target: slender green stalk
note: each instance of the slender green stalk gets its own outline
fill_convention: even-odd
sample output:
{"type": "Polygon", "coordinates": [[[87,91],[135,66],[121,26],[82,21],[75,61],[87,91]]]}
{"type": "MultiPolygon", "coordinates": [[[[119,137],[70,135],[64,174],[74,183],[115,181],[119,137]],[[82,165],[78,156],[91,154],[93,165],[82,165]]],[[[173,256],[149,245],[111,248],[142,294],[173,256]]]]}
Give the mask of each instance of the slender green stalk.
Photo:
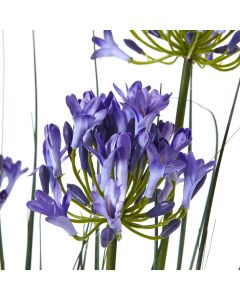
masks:
{"type": "Polygon", "coordinates": [[[0,258],[1,270],[5,270],[5,263],[4,258],[3,245],[2,238],[1,223],[1,217],[0,219],[0,258]]]}
{"type": "Polygon", "coordinates": [[[40,213],[39,218],[39,270],[42,270],[42,231],[41,220],[41,216],[42,216],[40,213]]]}
{"type": "Polygon", "coordinates": [[[115,270],[116,262],[117,245],[117,241],[116,236],[114,239],[109,245],[107,249],[107,257],[106,266],[106,270],[115,270]]]}
{"type": "MultiPolygon", "coordinates": [[[[202,233],[203,226],[207,209],[207,200],[205,205],[204,212],[205,213],[203,213],[201,222],[194,248],[192,257],[189,269],[192,270],[195,259],[199,245],[199,243],[202,233]]],[[[214,158],[216,162],[217,160],[218,155],[218,151],[219,145],[218,147],[219,142],[218,133],[218,127],[216,119],[212,111],[201,105],[199,103],[193,102],[195,104],[206,110],[210,113],[212,117],[214,122],[215,132],[215,139],[216,137],[215,146],[215,153],[214,158]]],[[[213,170],[211,177],[211,181],[209,187],[209,192],[207,193],[210,193],[210,188],[212,185],[213,178],[214,174],[214,172],[213,170]]],[[[236,132],[230,137],[230,138],[228,141],[231,139],[236,132]]]]}
{"type": "Polygon", "coordinates": [[[177,129],[183,126],[184,122],[185,113],[188,90],[190,79],[190,77],[192,66],[191,60],[184,59],[184,63],[183,64],[181,81],[180,86],[179,98],[178,103],[175,122],[176,129],[177,129]]]}
{"type": "MultiPolygon", "coordinates": [[[[36,63],[35,42],[35,34],[33,29],[32,33],[33,45],[34,70],[34,74],[35,94],[35,116],[34,137],[34,156],[33,169],[36,169],[37,163],[37,144],[38,138],[37,140],[38,132],[38,104],[37,83],[36,63]]],[[[25,269],[30,271],[31,267],[32,255],[33,237],[34,221],[34,212],[30,211],[28,220],[27,235],[27,247],[26,258],[25,269]]],[[[32,184],[32,188],[31,199],[34,199],[34,194],[36,186],[36,174],[33,174],[32,184]]]]}
{"type": "MultiPolygon", "coordinates": [[[[181,224],[180,235],[179,245],[178,254],[177,266],[177,270],[181,270],[183,257],[184,248],[186,232],[187,220],[187,212],[186,214],[182,220],[181,224]]],[[[193,121],[192,112],[192,69],[191,67],[190,76],[190,92],[189,111],[189,127],[192,131],[192,119],[193,121]]],[[[191,143],[188,147],[188,151],[189,153],[192,149],[192,145],[191,143]]]]}
{"type": "MultiPolygon", "coordinates": [[[[5,52],[4,35],[4,31],[2,31],[2,73],[2,117],[1,140],[1,156],[3,153],[3,149],[4,131],[4,119],[5,101],[5,52]]],[[[4,252],[3,247],[2,235],[1,224],[1,217],[0,220],[0,262],[1,270],[5,270],[4,252]]],[[[2,160],[0,163],[0,175],[2,172],[2,160]]],[[[1,187],[1,183],[0,181],[0,185],[1,187]]]]}
{"type": "MultiPolygon", "coordinates": [[[[99,260],[100,253],[100,249],[99,228],[98,228],[95,233],[95,260],[94,264],[95,266],[95,270],[99,270],[100,269],[99,260]]],[[[95,58],[94,61],[94,69],[95,73],[96,89],[96,93],[98,97],[99,95],[99,84],[98,77],[97,62],[95,58]]],[[[94,52],[96,51],[96,46],[93,42],[94,52]]],[[[93,29],[93,38],[95,35],[95,33],[93,29]]],[[[99,172],[99,165],[98,163],[97,169],[99,172]]]]}
{"type": "Polygon", "coordinates": [[[203,259],[203,255],[205,247],[207,236],[208,226],[211,213],[211,210],[215,192],[216,185],[220,168],[223,155],[225,146],[233,115],[238,95],[240,84],[240,79],[239,79],[235,95],[230,113],[228,120],[222,143],[222,145],[216,167],[213,177],[212,185],[210,187],[210,191],[208,195],[207,204],[207,208],[203,229],[202,235],[199,248],[199,252],[197,261],[196,270],[200,270],[202,265],[203,259]]]}
{"type": "MultiPolygon", "coordinates": [[[[178,101],[175,124],[176,129],[177,129],[183,126],[186,107],[186,105],[188,90],[189,85],[192,66],[191,60],[185,59],[183,64],[181,80],[178,101]]],[[[158,270],[162,270],[165,269],[168,247],[169,242],[169,238],[167,238],[162,240],[158,251],[158,255],[157,259],[156,266],[158,270]]],[[[169,217],[169,215],[168,215],[164,217],[169,217]]]]}

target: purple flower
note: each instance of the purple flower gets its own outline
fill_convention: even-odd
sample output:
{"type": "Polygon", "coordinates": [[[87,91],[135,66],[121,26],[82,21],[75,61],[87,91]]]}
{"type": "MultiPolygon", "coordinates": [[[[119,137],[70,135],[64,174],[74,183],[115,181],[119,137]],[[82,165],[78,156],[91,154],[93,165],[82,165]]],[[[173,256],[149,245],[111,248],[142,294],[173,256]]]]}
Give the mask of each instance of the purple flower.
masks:
{"type": "Polygon", "coordinates": [[[101,109],[101,101],[99,97],[89,98],[91,99],[84,98],[79,102],[76,97],[73,93],[71,96],[67,96],[66,99],[67,106],[68,106],[73,117],[74,125],[72,142],[71,146],[75,149],[77,149],[86,132],[102,121],[105,117],[107,113],[107,109],[101,109]]]}
{"type": "Polygon", "coordinates": [[[149,218],[156,217],[161,216],[159,215],[164,215],[171,211],[173,208],[175,204],[173,202],[167,201],[163,201],[159,203],[158,203],[151,209],[147,212],[146,213],[149,218]]]}
{"type": "Polygon", "coordinates": [[[13,163],[12,159],[8,157],[4,158],[2,157],[4,156],[0,155],[0,188],[2,182],[4,178],[7,178],[8,182],[6,188],[1,191],[0,194],[0,210],[10,193],[15,183],[19,177],[20,176],[28,170],[28,168],[21,170],[21,161],[17,161],[16,163],[13,163]]]}
{"type": "Polygon", "coordinates": [[[117,186],[116,180],[110,179],[107,184],[104,193],[104,198],[100,196],[98,192],[93,191],[91,194],[93,201],[92,208],[94,213],[104,216],[107,220],[110,230],[106,231],[101,235],[102,239],[101,241],[102,245],[106,247],[106,236],[116,236],[120,235],[122,230],[121,217],[121,211],[125,197],[125,190],[121,186],[117,186]],[[108,231],[111,230],[111,233],[108,231]]]}
{"type": "Polygon", "coordinates": [[[109,179],[110,179],[113,166],[116,156],[116,152],[117,150],[116,145],[118,137],[118,134],[114,134],[105,145],[102,138],[100,134],[97,134],[96,136],[97,150],[86,144],[85,145],[85,146],[89,152],[93,153],[97,158],[100,164],[100,186],[102,190],[104,190],[106,186],[109,179]]]}
{"type": "Polygon", "coordinates": [[[187,31],[186,34],[186,41],[188,45],[191,45],[193,42],[195,37],[195,33],[192,31],[187,31]]]}
{"type": "Polygon", "coordinates": [[[170,94],[161,95],[157,90],[150,91],[150,86],[143,88],[141,81],[137,81],[128,89],[127,87],[127,95],[125,96],[123,92],[115,85],[113,86],[124,101],[123,110],[128,119],[128,123],[133,117],[135,120],[135,134],[137,134],[141,129],[145,129],[149,132],[154,119],[159,112],[164,109],[168,106],[169,102],[170,94]]]}
{"type": "Polygon", "coordinates": [[[163,239],[167,238],[172,233],[180,226],[181,222],[182,221],[178,219],[174,219],[172,220],[164,227],[162,231],[161,236],[163,239]]]}
{"type": "Polygon", "coordinates": [[[237,45],[240,41],[240,30],[239,30],[235,32],[227,46],[228,49],[231,50],[234,48],[236,48],[237,45]]]}
{"type": "Polygon", "coordinates": [[[145,197],[152,198],[153,193],[159,181],[163,177],[170,177],[171,179],[171,174],[180,171],[185,167],[185,163],[183,161],[175,159],[174,155],[175,152],[170,145],[166,141],[162,140],[162,146],[159,150],[152,144],[147,147],[147,152],[149,164],[149,171],[150,173],[148,182],[146,188],[145,193],[145,197]]]}
{"type": "Polygon", "coordinates": [[[144,54],[144,52],[133,40],[129,39],[124,39],[125,44],[131,49],[138,53],[139,54],[144,54]]]}
{"type": "Polygon", "coordinates": [[[83,192],[80,188],[80,187],[77,186],[73,184],[67,184],[67,188],[71,191],[71,197],[81,204],[85,206],[88,204],[88,200],[83,192]]]}
{"type": "Polygon", "coordinates": [[[180,153],[179,156],[180,160],[181,160],[186,163],[186,167],[184,169],[184,183],[183,194],[182,207],[188,210],[190,203],[191,200],[203,184],[206,178],[207,173],[212,170],[213,170],[215,163],[214,161],[211,161],[206,164],[203,163],[205,162],[201,159],[196,160],[192,152],[187,153],[189,154],[184,154],[180,153]]]}
{"type": "Polygon", "coordinates": [[[51,161],[50,165],[52,166],[53,170],[53,175],[56,177],[62,176],[61,159],[61,134],[58,126],[57,126],[53,124],[48,124],[50,125],[46,125],[44,131],[45,135],[46,147],[46,151],[48,151],[50,160],[51,161]]]}
{"type": "Polygon", "coordinates": [[[49,194],[49,189],[50,175],[49,168],[47,166],[43,165],[41,165],[39,169],[39,176],[42,188],[43,191],[47,194],[49,194]]]}
{"type": "Polygon", "coordinates": [[[149,33],[154,36],[158,38],[162,37],[161,36],[159,32],[157,31],[159,30],[148,30],[149,33]]]}
{"type": "Polygon", "coordinates": [[[73,225],[67,216],[67,212],[70,204],[71,196],[71,192],[69,188],[63,198],[62,203],[61,202],[62,195],[60,187],[58,183],[55,188],[54,199],[49,196],[41,190],[35,190],[35,200],[27,201],[27,207],[33,211],[43,214],[47,216],[45,220],[50,223],[62,228],[71,236],[78,235],[73,225]]]}
{"type": "Polygon", "coordinates": [[[132,58],[131,57],[119,48],[119,47],[114,40],[113,37],[111,30],[104,30],[104,39],[97,37],[93,37],[92,40],[94,43],[100,47],[101,48],[97,50],[92,54],[91,59],[94,59],[104,57],[115,57],[128,61],[132,58]]]}

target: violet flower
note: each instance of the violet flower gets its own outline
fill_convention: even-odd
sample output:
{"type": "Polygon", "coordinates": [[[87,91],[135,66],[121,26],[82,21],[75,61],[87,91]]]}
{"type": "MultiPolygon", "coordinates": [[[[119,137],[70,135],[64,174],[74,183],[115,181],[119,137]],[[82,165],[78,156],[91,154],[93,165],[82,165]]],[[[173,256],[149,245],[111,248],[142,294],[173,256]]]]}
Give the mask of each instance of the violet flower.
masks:
{"type": "Polygon", "coordinates": [[[196,160],[192,152],[187,153],[189,154],[185,154],[179,153],[179,157],[181,161],[185,162],[186,166],[184,169],[184,183],[183,194],[182,207],[188,210],[190,203],[191,200],[201,187],[203,184],[206,178],[207,173],[212,170],[213,170],[215,163],[214,161],[211,161],[205,164],[203,160],[201,159],[196,160]]]}
{"type": "Polygon", "coordinates": [[[8,157],[4,158],[2,157],[4,156],[0,155],[1,166],[0,171],[1,169],[0,178],[0,188],[2,182],[4,178],[7,178],[8,183],[7,184],[6,188],[1,191],[0,194],[0,210],[11,192],[14,185],[18,178],[29,169],[27,168],[21,170],[21,161],[17,161],[16,163],[13,163],[12,159],[8,157]]]}
{"type": "Polygon", "coordinates": [[[50,125],[46,125],[44,130],[45,136],[46,146],[49,153],[50,158],[53,170],[53,174],[56,178],[62,176],[61,159],[61,134],[58,126],[57,126],[53,124],[48,124],[50,125]]]}
{"type": "Polygon", "coordinates": [[[172,220],[164,227],[162,231],[161,236],[163,239],[168,238],[170,234],[174,232],[180,225],[181,224],[181,220],[177,219],[174,219],[172,220]]]}
{"type": "Polygon", "coordinates": [[[46,221],[64,229],[70,236],[74,236],[78,234],[77,233],[73,225],[67,216],[67,212],[70,204],[71,196],[71,192],[69,188],[61,201],[62,195],[60,186],[58,183],[55,188],[54,199],[49,196],[41,190],[35,190],[35,200],[27,201],[27,207],[31,210],[42,214],[47,216],[45,219],[46,221]]]}
{"type": "Polygon", "coordinates": [[[124,60],[127,61],[131,60],[131,57],[119,48],[119,47],[114,40],[113,37],[111,30],[105,30],[103,31],[104,35],[104,39],[97,37],[93,37],[92,40],[94,43],[100,47],[101,48],[97,50],[92,54],[91,59],[94,59],[104,57],[116,57],[124,60]]]}
{"type": "Polygon", "coordinates": [[[101,236],[101,244],[106,247],[113,238],[120,235],[122,230],[121,217],[121,212],[123,205],[125,196],[125,192],[122,187],[117,185],[116,180],[110,179],[107,184],[104,193],[104,198],[100,196],[98,192],[93,191],[91,194],[93,201],[92,208],[94,213],[101,215],[107,219],[108,225],[110,229],[104,231],[101,236]],[[110,238],[111,240],[106,240],[110,238]]]}
{"type": "Polygon", "coordinates": [[[71,146],[76,150],[79,146],[80,142],[84,136],[87,131],[92,128],[103,120],[107,114],[107,110],[100,107],[101,102],[99,97],[92,98],[87,100],[86,98],[79,102],[76,97],[73,93],[71,96],[67,96],[66,99],[67,106],[68,106],[73,117],[74,125],[72,142],[71,146]]]}

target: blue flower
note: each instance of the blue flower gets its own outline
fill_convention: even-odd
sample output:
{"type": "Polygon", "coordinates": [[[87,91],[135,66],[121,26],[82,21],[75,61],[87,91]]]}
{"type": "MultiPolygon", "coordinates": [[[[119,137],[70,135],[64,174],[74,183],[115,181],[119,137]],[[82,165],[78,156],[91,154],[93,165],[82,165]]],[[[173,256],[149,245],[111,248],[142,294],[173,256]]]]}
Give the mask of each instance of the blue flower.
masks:
{"type": "Polygon", "coordinates": [[[0,172],[0,188],[2,182],[4,178],[7,178],[8,182],[6,188],[1,191],[0,194],[0,209],[1,209],[7,198],[12,190],[13,187],[18,178],[29,169],[27,168],[21,170],[21,161],[17,161],[16,163],[13,163],[12,159],[8,157],[4,158],[2,157],[4,156],[0,155],[0,167],[1,165],[0,172]]]}
{"type": "Polygon", "coordinates": [[[186,166],[183,171],[184,173],[184,183],[183,194],[182,207],[186,209],[188,209],[190,204],[191,199],[192,199],[201,187],[203,184],[206,178],[207,173],[212,170],[213,170],[215,163],[214,161],[211,161],[205,164],[203,160],[201,159],[196,160],[192,152],[187,153],[189,154],[185,154],[179,153],[179,157],[184,163],[185,161],[186,166]]]}
{"type": "Polygon", "coordinates": [[[71,192],[69,188],[63,198],[62,203],[61,202],[62,195],[60,186],[58,183],[55,188],[54,199],[49,196],[41,190],[35,190],[35,200],[27,201],[27,207],[33,211],[40,213],[47,216],[45,219],[46,221],[64,229],[70,236],[74,236],[78,234],[77,233],[73,225],[67,216],[67,212],[70,204],[71,196],[71,192]]]}
{"type": "Polygon", "coordinates": [[[68,106],[73,117],[74,124],[72,142],[71,146],[76,150],[79,146],[80,142],[84,136],[86,132],[102,121],[105,117],[107,113],[107,109],[101,109],[101,101],[99,97],[95,97],[90,99],[84,98],[79,102],[76,97],[73,93],[71,96],[67,96],[66,99],[67,106],[68,106]]]}
{"type": "Polygon", "coordinates": [[[49,154],[49,158],[51,162],[50,165],[52,166],[53,170],[53,175],[56,177],[62,176],[61,159],[61,134],[59,129],[57,125],[52,124],[48,124],[50,125],[46,125],[44,130],[46,143],[45,145],[49,154]]]}
{"type": "Polygon", "coordinates": [[[125,195],[124,187],[118,186],[115,180],[111,179],[107,183],[104,193],[104,198],[100,196],[98,192],[93,191],[91,194],[93,201],[92,208],[94,213],[104,216],[107,220],[109,228],[108,230],[104,230],[101,236],[101,243],[103,247],[106,247],[109,242],[116,236],[120,235],[122,230],[121,217],[121,212],[124,201],[125,195]],[[110,240],[107,240],[107,236],[108,238],[110,240]]]}
{"type": "Polygon", "coordinates": [[[93,37],[92,40],[94,43],[100,47],[101,48],[97,50],[92,54],[91,59],[94,59],[104,57],[116,57],[124,60],[127,61],[131,60],[131,57],[119,48],[119,47],[114,40],[113,37],[111,30],[104,30],[104,39],[102,39],[98,37],[93,37]]]}
{"type": "Polygon", "coordinates": [[[174,219],[172,220],[164,227],[162,231],[161,236],[163,239],[167,238],[172,233],[180,226],[181,222],[182,221],[178,219],[174,219]]]}
{"type": "Polygon", "coordinates": [[[135,135],[142,129],[146,129],[146,131],[150,131],[151,126],[156,116],[159,112],[167,107],[169,103],[170,94],[161,95],[156,89],[150,91],[150,86],[143,88],[141,81],[137,81],[128,89],[127,87],[127,95],[125,96],[123,92],[115,85],[113,86],[124,101],[123,109],[128,119],[128,123],[133,117],[135,120],[135,135]]]}
{"type": "Polygon", "coordinates": [[[171,178],[173,172],[174,173],[179,172],[185,167],[185,163],[183,161],[176,159],[177,152],[168,144],[168,142],[162,139],[159,145],[159,151],[153,143],[147,147],[147,152],[149,164],[149,171],[150,173],[148,182],[146,188],[145,193],[145,197],[152,198],[153,193],[159,181],[163,177],[167,177],[171,178]]]}

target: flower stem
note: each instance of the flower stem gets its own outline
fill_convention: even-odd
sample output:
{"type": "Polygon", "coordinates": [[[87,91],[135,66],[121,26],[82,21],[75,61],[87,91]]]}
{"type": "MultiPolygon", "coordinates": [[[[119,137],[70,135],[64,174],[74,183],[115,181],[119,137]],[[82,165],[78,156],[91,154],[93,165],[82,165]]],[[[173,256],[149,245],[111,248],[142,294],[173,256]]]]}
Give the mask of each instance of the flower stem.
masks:
{"type": "MultiPolygon", "coordinates": [[[[3,53],[2,60],[2,116],[1,114],[2,119],[1,126],[2,124],[1,131],[1,150],[0,154],[2,155],[3,153],[3,149],[4,131],[4,119],[5,101],[5,54],[4,35],[4,31],[2,31],[2,55],[3,53]]],[[[1,228],[1,217],[0,220],[0,262],[1,270],[5,270],[4,252],[3,249],[2,233],[1,228]]],[[[2,172],[2,160],[0,163],[0,175],[2,172]]],[[[1,185],[1,180],[0,182],[0,187],[1,185]]]]}
{"type": "Polygon", "coordinates": [[[5,270],[5,265],[4,256],[3,247],[2,238],[1,223],[1,219],[0,221],[0,262],[1,270],[5,270]]]}
{"type": "MultiPolygon", "coordinates": [[[[187,97],[190,78],[192,66],[191,60],[185,59],[184,58],[180,87],[178,103],[175,122],[175,128],[177,129],[182,127],[184,122],[184,118],[185,114],[187,97]]],[[[168,247],[169,242],[169,238],[167,238],[162,240],[158,250],[155,266],[157,270],[164,270],[166,262],[168,247]]]]}
{"type": "MultiPolygon", "coordinates": [[[[177,268],[177,270],[181,270],[183,257],[184,248],[186,231],[187,223],[187,212],[186,214],[182,220],[180,232],[180,236],[178,253],[177,268]]],[[[192,119],[193,121],[192,114],[192,70],[191,68],[190,75],[190,92],[189,111],[189,127],[192,131],[192,119]]],[[[188,147],[188,152],[192,151],[192,145],[191,143],[188,147]]]]}
{"type": "MultiPolygon", "coordinates": [[[[37,145],[38,125],[38,104],[37,85],[36,64],[35,43],[35,38],[34,29],[32,32],[33,44],[33,48],[34,68],[34,74],[35,94],[35,116],[34,137],[34,158],[33,169],[36,169],[37,163],[37,145]]],[[[25,269],[30,271],[31,267],[32,254],[33,238],[34,216],[34,212],[30,211],[29,217],[28,219],[27,240],[27,247],[26,258],[25,269]]],[[[36,186],[36,174],[33,174],[32,187],[31,199],[34,199],[34,194],[36,186]]]]}
{"type": "Polygon", "coordinates": [[[117,243],[117,241],[116,236],[114,239],[109,245],[107,249],[107,255],[106,270],[115,270],[116,262],[117,243]]]}
{"type": "Polygon", "coordinates": [[[216,169],[215,169],[208,196],[207,202],[206,213],[203,228],[200,244],[199,248],[199,252],[197,262],[196,269],[199,270],[201,269],[203,261],[203,255],[207,238],[208,227],[211,211],[213,201],[215,192],[216,185],[223,155],[227,138],[231,123],[236,103],[240,86],[240,80],[239,78],[238,84],[233,102],[225,131],[219,156],[217,163],[216,169]]]}
{"type": "Polygon", "coordinates": [[[180,85],[179,98],[178,103],[176,116],[175,123],[176,129],[180,128],[183,126],[185,114],[187,97],[190,78],[192,66],[191,60],[184,59],[184,63],[183,64],[181,81],[180,85]]]}

